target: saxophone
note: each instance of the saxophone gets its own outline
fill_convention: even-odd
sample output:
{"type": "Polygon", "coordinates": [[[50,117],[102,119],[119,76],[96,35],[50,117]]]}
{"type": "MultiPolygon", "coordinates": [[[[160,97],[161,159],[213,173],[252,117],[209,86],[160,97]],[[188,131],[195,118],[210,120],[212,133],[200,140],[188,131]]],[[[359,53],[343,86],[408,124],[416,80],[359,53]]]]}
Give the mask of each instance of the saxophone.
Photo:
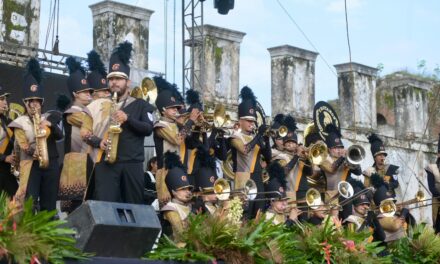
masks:
{"type": "Polygon", "coordinates": [[[112,98],[112,104],[110,110],[110,116],[108,132],[107,143],[105,153],[105,161],[111,164],[115,162],[116,161],[118,145],[119,138],[119,134],[123,131],[122,130],[120,123],[116,121],[113,117],[114,114],[117,110],[117,94],[118,93],[114,92],[112,98]]]}
{"type": "Polygon", "coordinates": [[[35,152],[34,154],[38,159],[40,168],[47,168],[49,164],[48,150],[47,145],[47,139],[46,130],[40,128],[41,118],[41,108],[34,108],[32,112],[33,112],[32,116],[34,131],[36,146],[35,152]]]}
{"type": "Polygon", "coordinates": [[[13,158],[13,162],[11,163],[10,170],[11,174],[18,178],[20,174],[20,148],[18,143],[16,142],[14,142],[13,150],[12,152],[13,158]]]}

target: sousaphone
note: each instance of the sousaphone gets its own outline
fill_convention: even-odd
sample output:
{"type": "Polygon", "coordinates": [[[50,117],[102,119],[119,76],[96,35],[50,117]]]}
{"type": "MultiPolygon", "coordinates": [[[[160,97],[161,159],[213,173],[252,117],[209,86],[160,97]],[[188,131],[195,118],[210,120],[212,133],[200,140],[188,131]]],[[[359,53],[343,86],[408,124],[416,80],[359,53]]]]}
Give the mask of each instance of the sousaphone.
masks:
{"type": "Polygon", "coordinates": [[[324,141],[328,135],[328,134],[325,130],[326,126],[330,124],[333,124],[339,131],[340,129],[340,122],[339,120],[336,112],[331,105],[326,102],[322,101],[320,101],[314,105],[313,116],[314,125],[319,132],[319,134],[324,141]]]}

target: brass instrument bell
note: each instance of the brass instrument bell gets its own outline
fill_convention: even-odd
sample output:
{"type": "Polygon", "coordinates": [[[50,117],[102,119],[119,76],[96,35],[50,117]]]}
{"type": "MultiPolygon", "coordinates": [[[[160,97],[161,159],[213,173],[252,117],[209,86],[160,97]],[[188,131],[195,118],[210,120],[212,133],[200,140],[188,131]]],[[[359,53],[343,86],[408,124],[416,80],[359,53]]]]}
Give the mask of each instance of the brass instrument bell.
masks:
{"type": "Polygon", "coordinates": [[[348,148],[347,153],[347,162],[349,165],[350,166],[355,166],[360,165],[365,158],[366,154],[366,152],[364,148],[362,146],[358,145],[352,145],[348,148]]]}
{"type": "Polygon", "coordinates": [[[397,209],[396,205],[393,200],[384,200],[380,203],[379,207],[380,213],[386,217],[390,217],[394,216],[397,210],[397,209]]]}
{"type": "Polygon", "coordinates": [[[319,166],[320,165],[326,160],[327,160],[328,154],[328,149],[324,142],[318,142],[314,144],[309,148],[309,160],[310,160],[312,164],[319,166]]]}

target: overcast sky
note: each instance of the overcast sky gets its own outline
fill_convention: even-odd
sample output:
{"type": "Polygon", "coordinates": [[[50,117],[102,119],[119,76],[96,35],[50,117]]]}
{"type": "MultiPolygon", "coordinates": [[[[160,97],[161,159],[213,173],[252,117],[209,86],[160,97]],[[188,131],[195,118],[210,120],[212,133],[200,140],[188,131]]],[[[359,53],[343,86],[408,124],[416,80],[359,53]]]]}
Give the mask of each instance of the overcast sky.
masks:
{"type": "MultiPolygon", "coordinates": [[[[345,25],[344,0],[235,0],[235,7],[227,16],[219,15],[213,7],[213,0],[209,0],[204,3],[205,23],[245,32],[246,34],[241,44],[240,67],[240,87],[247,85],[253,89],[266,110],[266,114],[270,114],[270,56],[266,48],[287,44],[320,53],[316,63],[316,101],[333,99],[337,98],[337,78],[333,65],[349,62],[345,25]],[[289,14],[296,22],[313,45],[310,44],[281,7],[280,3],[284,6],[289,14]]],[[[420,60],[426,60],[426,69],[429,73],[440,64],[439,39],[440,16],[437,14],[440,9],[440,1],[436,0],[413,1],[407,0],[347,0],[350,37],[353,61],[373,67],[384,64],[382,75],[398,70],[407,69],[414,72],[418,72],[417,65],[420,60]]],[[[166,2],[168,7],[168,80],[173,81],[173,72],[176,76],[175,82],[181,87],[181,17],[181,0],[121,0],[120,2],[154,10],[150,23],[149,67],[153,71],[165,72],[165,58],[164,54],[165,40],[165,22],[164,7],[166,2]],[[175,2],[177,14],[175,44],[173,42],[174,34],[173,15],[175,2]],[[173,68],[173,51],[175,45],[176,69],[173,68]]],[[[92,14],[88,6],[99,1],[70,1],[60,0],[60,52],[85,57],[87,52],[92,49],[92,14]]],[[[41,0],[40,47],[44,47],[47,29],[50,0],[41,0]]]]}

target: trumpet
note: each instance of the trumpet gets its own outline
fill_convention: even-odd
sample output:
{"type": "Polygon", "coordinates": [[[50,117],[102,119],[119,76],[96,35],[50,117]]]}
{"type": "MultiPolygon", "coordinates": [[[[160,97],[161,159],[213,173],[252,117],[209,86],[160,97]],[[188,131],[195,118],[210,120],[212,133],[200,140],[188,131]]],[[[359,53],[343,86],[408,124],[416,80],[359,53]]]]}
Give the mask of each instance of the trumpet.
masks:
{"type": "Polygon", "coordinates": [[[302,147],[300,151],[302,155],[303,156],[307,157],[308,160],[314,165],[318,166],[322,164],[326,159],[327,161],[328,153],[328,149],[325,143],[321,141],[319,141],[314,144],[310,145],[308,148],[302,147]]]}
{"type": "Polygon", "coordinates": [[[265,136],[276,137],[278,135],[283,138],[287,136],[288,132],[288,128],[286,126],[282,125],[277,129],[273,129],[270,127],[266,130],[264,134],[265,136]]]}
{"type": "Polygon", "coordinates": [[[347,152],[347,156],[346,161],[349,167],[355,167],[361,164],[364,159],[365,159],[366,153],[365,149],[362,146],[358,145],[352,145],[348,148],[347,152]]]}

